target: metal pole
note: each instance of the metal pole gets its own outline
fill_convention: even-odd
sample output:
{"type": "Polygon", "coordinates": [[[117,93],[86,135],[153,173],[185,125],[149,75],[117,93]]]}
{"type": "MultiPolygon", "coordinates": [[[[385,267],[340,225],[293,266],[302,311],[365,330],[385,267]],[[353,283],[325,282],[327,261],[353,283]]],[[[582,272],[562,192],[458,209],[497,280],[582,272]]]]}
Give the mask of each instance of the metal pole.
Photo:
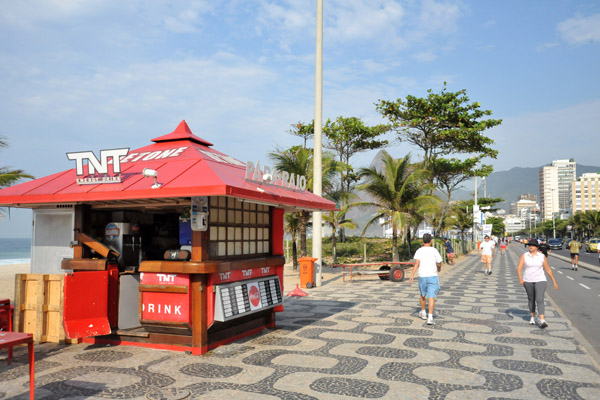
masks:
{"type": "MultiPolygon", "coordinates": [[[[478,187],[477,176],[475,176],[475,180],[474,201],[474,205],[473,212],[475,218],[475,209],[478,208],[478,187]]],[[[473,230],[474,242],[476,244],[478,240],[477,225],[478,221],[474,218],[473,230]]]]}
{"type": "MultiPolygon", "coordinates": [[[[316,35],[315,90],[315,108],[314,131],[313,181],[313,193],[319,196],[322,196],[322,85],[323,63],[323,0],[317,0],[316,21],[316,35]]],[[[322,281],[322,212],[313,212],[313,227],[312,256],[318,260],[315,263],[316,278],[315,281],[317,287],[321,287],[322,281]]]]}

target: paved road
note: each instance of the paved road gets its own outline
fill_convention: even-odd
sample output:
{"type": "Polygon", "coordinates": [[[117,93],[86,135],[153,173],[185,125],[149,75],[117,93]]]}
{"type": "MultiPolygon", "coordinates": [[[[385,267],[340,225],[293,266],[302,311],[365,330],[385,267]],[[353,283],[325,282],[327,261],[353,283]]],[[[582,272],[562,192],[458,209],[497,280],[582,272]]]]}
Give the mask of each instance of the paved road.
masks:
{"type": "MultiPolygon", "coordinates": [[[[585,250],[581,250],[580,253],[580,261],[585,262],[586,262],[592,265],[599,266],[600,268],[599,257],[597,253],[586,253],[585,250]]],[[[552,250],[558,254],[570,258],[570,253],[568,249],[564,249],[560,250],[552,250]]]]}
{"type": "MultiPolygon", "coordinates": [[[[557,304],[571,322],[580,332],[596,353],[600,355],[600,337],[598,333],[600,328],[600,307],[595,306],[600,303],[600,274],[581,267],[576,271],[571,270],[570,262],[563,257],[570,258],[568,250],[558,251],[554,250],[553,254],[560,254],[562,258],[550,256],[549,262],[559,285],[559,292],[555,291],[549,283],[547,293],[557,304]]],[[[522,246],[510,246],[511,251],[518,257],[526,251],[522,246]]],[[[597,261],[594,257],[591,261],[597,261]]]]}
{"type": "MultiPolygon", "coordinates": [[[[441,277],[442,284],[434,326],[428,326],[418,316],[417,283],[381,281],[371,277],[343,283],[338,280],[309,291],[309,297],[286,297],[285,311],[277,317],[277,329],[216,349],[201,357],[134,347],[98,347],[83,345],[62,346],[45,344],[36,346],[36,399],[173,399],[178,398],[211,399],[346,399],[350,398],[393,399],[600,399],[600,370],[597,362],[583,348],[569,322],[552,304],[548,304],[546,314],[550,327],[544,330],[528,324],[527,298],[516,278],[516,253],[495,256],[493,276],[483,275],[477,255],[465,257],[454,267],[444,266],[441,277]]],[[[7,367],[4,354],[0,355],[0,399],[27,399],[27,361],[24,349],[16,349],[12,365],[7,367]]]]}

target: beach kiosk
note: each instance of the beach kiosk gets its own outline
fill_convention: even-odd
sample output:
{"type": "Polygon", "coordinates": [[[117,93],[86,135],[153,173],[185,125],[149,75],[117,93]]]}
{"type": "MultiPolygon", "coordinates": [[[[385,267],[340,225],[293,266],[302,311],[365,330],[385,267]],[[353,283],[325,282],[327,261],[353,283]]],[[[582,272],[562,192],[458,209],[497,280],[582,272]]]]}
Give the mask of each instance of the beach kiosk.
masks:
{"type": "Polygon", "coordinates": [[[0,206],[33,209],[32,273],[65,273],[63,320],[67,338],[80,338],[87,343],[124,344],[190,352],[199,355],[210,349],[275,325],[275,313],[283,310],[283,217],[286,210],[330,211],[335,209],[335,204],[306,190],[306,177],[273,169],[257,160],[242,162],[214,149],[211,143],[193,134],[184,120],[173,132],[153,139],[150,145],[134,150],[111,147],[97,155],[89,151],[67,153],[75,168],[0,190],[0,206]]]}

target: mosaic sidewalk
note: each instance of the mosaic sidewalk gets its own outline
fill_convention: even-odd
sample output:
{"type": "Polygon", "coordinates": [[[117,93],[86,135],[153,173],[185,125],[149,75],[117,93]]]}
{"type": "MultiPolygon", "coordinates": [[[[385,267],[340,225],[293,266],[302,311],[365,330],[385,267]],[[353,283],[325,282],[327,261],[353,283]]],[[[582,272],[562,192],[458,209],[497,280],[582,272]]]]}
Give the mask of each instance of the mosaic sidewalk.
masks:
{"type": "MultiPolygon", "coordinates": [[[[483,275],[478,257],[472,255],[455,267],[445,266],[433,327],[418,318],[418,289],[416,283],[396,283],[370,278],[343,283],[338,280],[320,288],[310,290],[307,297],[286,298],[285,312],[277,315],[277,329],[216,349],[201,358],[178,353],[131,347],[91,347],[87,345],[60,346],[47,344],[36,346],[36,399],[339,399],[358,398],[381,399],[600,399],[600,373],[597,364],[578,342],[568,322],[546,299],[546,318],[550,326],[544,330],[530,325],[525,292],[518,284],[515,269],[517,256],[509,252],[494,258],[494,273],[490,276],[483,275]]],[[[6,366],[6,351],[0,355],[0,399],[28,399],[28,381],[26,349],[17,349],[11,366],[6,366]]]]}

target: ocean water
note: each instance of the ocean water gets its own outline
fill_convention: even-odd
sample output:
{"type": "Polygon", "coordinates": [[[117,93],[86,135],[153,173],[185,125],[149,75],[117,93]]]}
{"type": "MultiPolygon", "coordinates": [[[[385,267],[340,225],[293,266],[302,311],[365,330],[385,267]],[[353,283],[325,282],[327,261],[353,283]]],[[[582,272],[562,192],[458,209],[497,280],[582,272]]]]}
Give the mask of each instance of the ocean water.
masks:
{"type": "Polygon", "coordinates": [[[8,239],[0,238],[0,265],[27,263],[31,262],[31,239],[29,238],[8,239]]]}

